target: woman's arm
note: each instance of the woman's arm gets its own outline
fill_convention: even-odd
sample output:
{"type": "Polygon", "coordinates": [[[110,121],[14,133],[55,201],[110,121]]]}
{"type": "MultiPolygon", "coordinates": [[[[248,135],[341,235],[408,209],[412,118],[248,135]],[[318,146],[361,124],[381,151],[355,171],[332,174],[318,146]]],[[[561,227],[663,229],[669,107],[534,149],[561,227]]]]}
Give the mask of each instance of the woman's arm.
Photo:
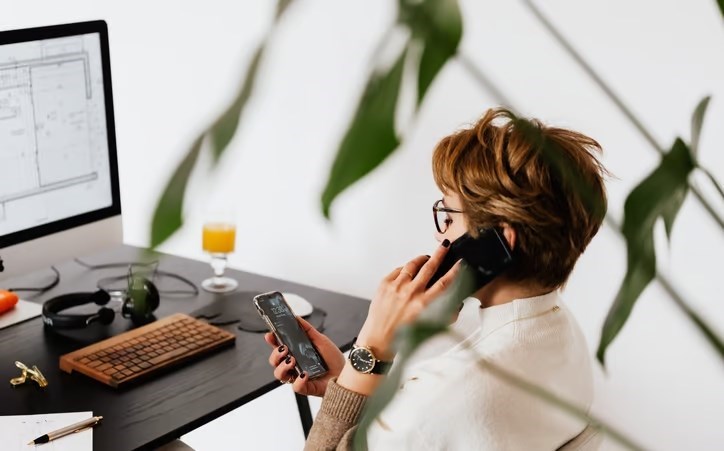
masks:
{"type": "MultiPolygon", "coordinates": [[[[415,258],[402,267],[395,269],[383,279],[371,303],[367,318],[356,340],[356,344],[370,348],[377,359],[383,361],[391,361],[394,356],[391,345],[399,326],[413,322],[430,303],[443,293],[445,287],[450,285],[460,269],[459,262],[430,288],[425,288],[428,282],[439,266],[448,250],[450,242],[446,239],[435,251],[431,257],[421,256],[415,258]]],[[[355,370],[347,360],[336,382],[347,389],[363,395],[371,395],[381,383],[383,379],[381,375],[361,373],[355,370]]]]}
{"type": "MultiPolygon", "coordinates": [[[[422,310],[443,292],[457,274],[461,265],[457,264],[430,288],[425,287],[447,252],[450,242],[445,240],[431,256],[420,256],[410,261],[403,267],[397,268],[385,277],[371,303],[367,318],[357,339],[357,344],[369,347],[379,360],[388,361],[392,359],[391,343],[399,326],[414,321],[422,310]]],[[[337,380],[330,380],[322,405],[309,435],[305,449],[312,450],[342,450],[351,449],[351,440],[366,400],[384,380],[382,375],[358,373],[347,360],[337,380]]]]}
{"type": "Polygon", "coordinates": [[[366,396],[344,388],[337,384],[335,379],[331,379],[328,383],[326,392],[320,409],[316,417],[306,442],[304,449],[309,451],[326,450],[348,451],[352,449],[352,440],[360,417],[367,398],[366,396]]]}

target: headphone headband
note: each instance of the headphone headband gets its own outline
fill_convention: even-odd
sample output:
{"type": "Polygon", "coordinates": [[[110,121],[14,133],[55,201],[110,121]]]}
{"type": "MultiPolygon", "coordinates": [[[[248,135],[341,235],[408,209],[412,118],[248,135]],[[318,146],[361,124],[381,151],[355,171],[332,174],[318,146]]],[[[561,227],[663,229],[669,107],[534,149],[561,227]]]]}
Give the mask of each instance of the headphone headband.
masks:
{"type": "MultiPolygon", "coordinates": [[[[58,296],[47,301],[43,304],[42,319],[46,326],[56,329],[74,329],[85,328],[95,321],[104,324],[110,324],[115,316],[115,312],[110,308],[102,307],[94,314],[63,314],[61,311],[74,307],[91,303],[104,306],[110,301],[110,295],[105,289],[94,292],[82,292],[70,293],[58,296]]],[[[151,280],[143,279],[143,287],[135,290],[135,295],[140,299],[134,299],[134,294],[129,293],[125,298],[121,310],[124,316],[128,315],[134,322],[147,322],[152,316],[152,312],[158,307],[160,300],[159,292],[151,280]]]]}
{"type": "MultiPolygon", "coordinates": [[[[70,293],[58,296],[47,301],[43,304],[42,315],[43,322],[48,326],[58,329],[73,329],[85,327],[94,321],[95,317],[99,317],[99,313],[91,314],[59,314],[63,310],[93,302],[100,305],[106,304],[110,298],[108,294],[104,291],[98,291],[96,292],[80,292],[70,293]],[[105,302],[102,301],[105,296],[105,302]]],[[[105,308],[112,313],[114,311],[105,308]]],[[[109,318],[112,322],[113,317],[109,318]]],[[[104,316],[108,316],[107,312],[104,316]]]]}

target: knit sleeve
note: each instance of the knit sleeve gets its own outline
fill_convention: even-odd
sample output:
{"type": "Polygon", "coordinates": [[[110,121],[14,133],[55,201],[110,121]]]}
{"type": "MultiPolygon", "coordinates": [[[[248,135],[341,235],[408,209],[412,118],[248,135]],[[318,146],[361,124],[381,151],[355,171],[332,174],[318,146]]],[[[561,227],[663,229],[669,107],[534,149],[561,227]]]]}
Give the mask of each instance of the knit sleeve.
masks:
{"type": "Polygon", "coordinates": [[[319,411],[311,429],[304,448],[306,451],[329,450],[350,450],[354,433],[367,397],[339,386],[334,378],[330,380],[319,411]]]}

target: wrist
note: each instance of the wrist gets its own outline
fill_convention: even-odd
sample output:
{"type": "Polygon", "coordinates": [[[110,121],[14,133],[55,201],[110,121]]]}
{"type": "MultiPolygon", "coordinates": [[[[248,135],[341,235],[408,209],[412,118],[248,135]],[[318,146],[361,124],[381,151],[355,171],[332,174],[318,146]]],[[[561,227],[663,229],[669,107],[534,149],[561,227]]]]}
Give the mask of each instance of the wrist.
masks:
{"type": "Polygon", "coordinates": [[[367,396],[371,395],[383,380],[383,376],[379,375],[365,373],[361,373],[355,370],[348,360],[337,379],[337,384],[346,389],[367,396]]]}

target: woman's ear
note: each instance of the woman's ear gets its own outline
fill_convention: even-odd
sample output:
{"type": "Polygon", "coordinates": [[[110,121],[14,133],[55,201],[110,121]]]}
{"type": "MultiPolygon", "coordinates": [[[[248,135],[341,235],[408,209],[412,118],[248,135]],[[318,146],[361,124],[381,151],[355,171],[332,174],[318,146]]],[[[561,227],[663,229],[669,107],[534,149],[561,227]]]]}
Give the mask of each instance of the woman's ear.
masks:
{"type": "Polygon", "coordinates": [[[499,225],[502,227],[503,235],[507,242],[511,250],[515,249],[516,240],[517,236],[515,229],[507,223],[503,223],[499,225]]]}

